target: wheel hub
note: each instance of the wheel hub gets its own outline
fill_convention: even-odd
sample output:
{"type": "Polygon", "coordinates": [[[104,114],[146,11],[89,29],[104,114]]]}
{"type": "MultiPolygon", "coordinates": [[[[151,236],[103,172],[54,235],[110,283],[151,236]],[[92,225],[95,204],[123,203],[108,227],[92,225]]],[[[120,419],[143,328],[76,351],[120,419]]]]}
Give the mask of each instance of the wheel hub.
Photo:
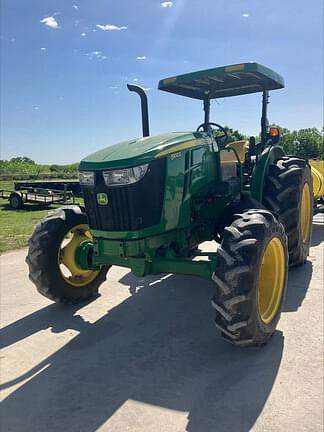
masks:
{"type": "Polygon", "coordinates": [[[301,206],[300,214],[301,224],[301,233],[303,244],[307,241],[309,235],[311,224],[310,213],[311,215],[311,197],[309,185],[305,183],[302,191],[301,206]]]}
{"type": "Polygon", "coordinates": [[[81,224],[72,228],[66,233],[59,249],[58,258],[58,262],[61,273],[66,282],[76,287],[82,287],[93,281],[97,276],[99,272],[97,271],[84,269],[79,266],[77,259],[77,252],[81,243],[87,241],[92,241],[92,236],[86,224],[81,224]]]}
{"type": "Polygon", "coordinates": [[[285,264],[285,257],[284,248],[279,238],[275,237],[270,240],[264,251],[259,277],[258,298],[258,308],[261,319],[265,324],[269,324],[274,319],[280,307],[284,287],[286,267],[285,264]]]}

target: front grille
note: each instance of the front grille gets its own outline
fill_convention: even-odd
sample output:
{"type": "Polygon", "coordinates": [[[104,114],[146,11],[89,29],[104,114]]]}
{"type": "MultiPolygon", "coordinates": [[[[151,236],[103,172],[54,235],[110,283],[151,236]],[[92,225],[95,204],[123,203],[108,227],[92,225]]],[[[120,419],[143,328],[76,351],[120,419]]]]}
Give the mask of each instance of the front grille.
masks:
{"type": "Polygon", "coordinates": [[[96,172],[95,187],[83,186],[83,192],[90,228],[98,230],[118,231],[137,230],[158,224],[160,222],[164,198],[165,170],[165,159],[158,159],[150,163],[148,170],[144,177],[138,182],[128,185],[123,186],[107,187],[103,178],[102,172],[96,172]],[[108,205],[99,205],[97,202],[97,193],[106,193],[108,196],[108,205]]]}

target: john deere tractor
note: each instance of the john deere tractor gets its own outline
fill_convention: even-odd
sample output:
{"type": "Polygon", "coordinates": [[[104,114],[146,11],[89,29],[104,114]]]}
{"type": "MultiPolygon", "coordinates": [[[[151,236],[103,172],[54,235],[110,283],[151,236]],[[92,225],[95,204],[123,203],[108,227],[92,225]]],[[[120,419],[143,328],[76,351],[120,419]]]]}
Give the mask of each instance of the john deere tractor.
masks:
{"type": "Polygon", "coordinates": [[[159,83],[160,90],[203,101],[204,121],[192,132],[173,132],[149,137],[146,93],[140,87],[128,85],[129,90],[137,92],[141,96],[143,137],[110,146],[83,159],[79,167],[85,207],[67,206],[53,212],[38,224],[30,240],[27,262],[31,279],[41,294],[57,302],[80,302],[95,297],[111,266],[115,265],[128,268],[137,276],[167,273],[194,275],[212,281],[215,286],[215,293],[211,301],[215,314],[215,323],[224,338],[238,346],[259,346],[267,342],[274,332],[280,316],[286,289],[288,266],[298,266],[304,264],[309,253],[313,208],[312,178],[308,161],[300,157],[286,156],[280,144],[279,129],[268,127],[267,112],[269,91],[284,88],[284,79],[272,70],[257,63],[244,63],[195,72],[163,79],[159,83]],[[229,142],[227,128],[210,121],[210,100],[247,94],[262,93],[261,138],[229,142]],[[213,241],[214,249],[207,252],[198,248],[204,241],[213,241]]]}

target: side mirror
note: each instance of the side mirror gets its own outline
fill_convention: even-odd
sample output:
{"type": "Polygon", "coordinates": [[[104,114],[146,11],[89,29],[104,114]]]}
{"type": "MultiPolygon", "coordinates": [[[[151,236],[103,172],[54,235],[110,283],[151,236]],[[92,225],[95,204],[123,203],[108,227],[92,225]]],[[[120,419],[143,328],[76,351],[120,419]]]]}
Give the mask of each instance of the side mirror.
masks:
{"type": "Polygon", "coordinates": [[[272,143],[275,144],[279,141],[280,137],[280,131],[278,127],[270,127],[269,129],[268,136],[270,140],[271,138],[272,143]]]}

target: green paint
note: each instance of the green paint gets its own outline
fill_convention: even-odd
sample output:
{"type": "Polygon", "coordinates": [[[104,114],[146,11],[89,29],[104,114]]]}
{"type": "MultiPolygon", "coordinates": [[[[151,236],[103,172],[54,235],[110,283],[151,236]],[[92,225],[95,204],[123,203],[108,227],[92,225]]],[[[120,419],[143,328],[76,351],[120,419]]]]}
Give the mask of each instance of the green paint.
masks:
{"type": "Polygon", "coordinates": [[[80,162],[79,171],[94,171],[106,169],[123,168],[144,164],[168,151],[173,152],[180,152],[176,148],[180,145],[187,145],[193,147],[200,144],[207,145],[211,142],[210,138],[204,133],[188,132],[180,132],[176,133],[168,133],[152,137],[148,137],[131,140],[110,146],[86,157],[80,162]]]}
{"type": "MultiPolygon", "coordinates": [[[[156,225],[140,230],[132,231],[104,231],[92,230],[94,237],[107,239],[136,240],[159,235],[159,234],[174,230],[185,229],[192,225],[191,217],[196,208],[201,212],[201,207],[205,207],[206,203],[202,206],[199,201],[204,200],[204,196],[212,189],[219,176],[219,160],[211,145],[205,145],[203,146],[195,146],[191,149],[181,151],[177,153],[177,157],[173,159],[172,152],[168,158],[166,172],[166,178],[164,196],[164,203],[160,223],[156,225]]],[[[216,220],[220,213],[214,205],[214,219],[216,220]]],[[[206,206],[211,208],[211,203],[206,206]]],[[[219,208],[223,208],[222,204],[219,208]]]]}
{"type": "Polygon", "coordinates": [[[284,79],[276,72],[258,63],[251,62],[246,63],[215,68],[185,74],[161,80],[158,87],[161,90],[188,97],[199,99],[205,99],[207,94],[211,98],[228,97],[258,92],[264,90],[272,90],[284,88],[284,79]]]}
{"type": "Polygon", "coordinates": [[[261,202],[263,199],[264,181],[267,174],[268,168],[271,163],[275,160],[285,155],[285,154],[281,146],[276,145],[276,146],[267,147],[263,152],[258,162],[252,178],[252,182],[251,193],[252,197],[261,202]]]}
{"type": "MultiPolygon", "coordinates": [[[[95,268],[101,265],[116,265],[129,268],[136,276],[141,277],[150,274],[170,273],[179,274],[185,274],[197,276],[210,279],[216,268],[216,256],[212,253],[208,255],[208,260],[194,260],[194,258],[199,258],[200,254],[186,258],[172,256],[167,256],[167,253],[161,256],[156,256],[151,259],[144,257],[137,257],[127,256],[124,254],[125,250],[122,245],[116,245],[105,248],[105,252],[115,252],[119,251],[119,254],[102,254],[98,255],[94,253],[91,268],[95,268]]],[[[83,268],[90,268],[85,263],[87,262],[87,258],[82,257],[82,252],[86,253],[85,249],[84,249],[78,253],[78,263],[83,264],[83,268]]]]}
{"type": "MultiPolygon", "coordinates": [[[[202,254],[195,249],[202,242],[215,239],[215,233],[221,234],[224,224],[221,219],[231,202],[240,200],[242,194],[249,194],[262,203],[264,181],[270,163],[284,154],[282,148],[276,145],[267,147],[260,157],[253,173],[250,191],[248,181],[243,188],[243,167],[234,148],[218,150],[212,137],[203,132],[177,132],[131,140],[108,147],[83,159],[80,164],[80,170],[97,171],[127,168],[149,163],[158,158],[165,158],[165,181],[163,193],[164,198],[160,221],[155,225],[140,230],[120,231],[92,230],[94,241],[82,243],[77,252],[77,261],[82,268],[97,268],[103,265],[117,265],[130,268],[135,275],[140,276],[162,273],[177,273],[194,275],[209,279],[216,268],[216,253],[202,254]],[[231,152],[235,154],[238,168],[234,174],[240,181],[229,182],[230,187],[223,182],[220,152],[231,152]],[[208,259],[203,261],[202,256],[208,259]]],[[[160,81],[159,89],[198,98],[206,97],[206,85],[213,92],[220,90],[219,94],[208,94],[212,98],[279,88],[284,86],[283,79],[273,71],[255,63],[243,63],[179,76],[160,81]]],[[[97,196],[98,206],[113,204],[108,202],[108,195],[100,192],[97,196]]]]}

